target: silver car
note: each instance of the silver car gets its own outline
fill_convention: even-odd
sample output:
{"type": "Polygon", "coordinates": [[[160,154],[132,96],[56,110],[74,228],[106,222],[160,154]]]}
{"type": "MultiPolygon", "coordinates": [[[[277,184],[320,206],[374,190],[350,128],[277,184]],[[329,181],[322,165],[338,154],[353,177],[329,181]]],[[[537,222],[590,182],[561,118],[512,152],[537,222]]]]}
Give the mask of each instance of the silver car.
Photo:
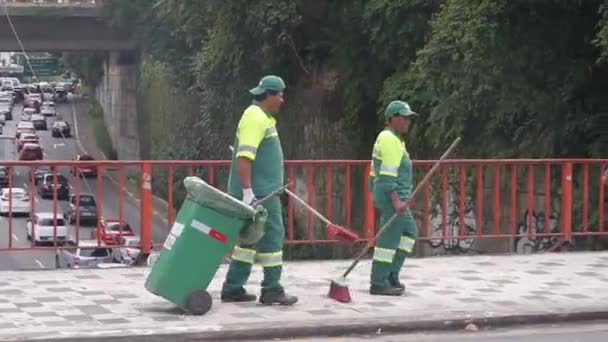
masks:
{"type": "Polygon", "coordinates": [[[74,247],[58,250],[56,257],[56,263],[58,268],[96,268],[99,264],[106,263],[113,263],[112,249],[104,245],[98,246],[97,240],[81,240],[77,248],[73,242],[68,243],[74,247]]]}

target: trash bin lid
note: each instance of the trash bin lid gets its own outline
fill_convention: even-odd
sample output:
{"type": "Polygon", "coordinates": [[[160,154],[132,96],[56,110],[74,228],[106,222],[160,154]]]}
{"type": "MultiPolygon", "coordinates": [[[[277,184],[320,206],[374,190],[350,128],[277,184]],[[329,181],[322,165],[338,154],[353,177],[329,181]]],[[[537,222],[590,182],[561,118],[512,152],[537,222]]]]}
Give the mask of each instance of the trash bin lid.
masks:
{"type": "Polygon", "coordinates": [[[193,176],[184,178],[184,185],[188,194],[188,198],[204,206],[215,210],[227,215],[243,219],[250,220],[256,215],[256,211],[254,208],[210,185],[198,177],[193,176]]]}

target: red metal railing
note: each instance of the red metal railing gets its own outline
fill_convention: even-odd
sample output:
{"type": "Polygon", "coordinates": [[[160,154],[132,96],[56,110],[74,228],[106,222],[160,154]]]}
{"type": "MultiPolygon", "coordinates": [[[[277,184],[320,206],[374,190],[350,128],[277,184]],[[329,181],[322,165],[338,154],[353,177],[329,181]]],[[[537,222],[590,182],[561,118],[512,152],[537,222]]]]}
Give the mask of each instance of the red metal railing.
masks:
{"type": "MultiPolygon", "coordinates": [[[[412,207],[417,220],[420,240],[427,241],[434,247],[441,245],[450,248],[462,243],[469,249],[471,242],[480,245],[482,240],[502,238],[535,240],[550,239],[554,243],[569,241],[578,236],[608,235],[604,227],[605,191],[603,174],[608,164],[608,160],[449,160],[444,162],[437,173],[413,202],[412,207]]],[[[73,187],[70,192],[76,195],[76,218],[71,236],[77,243],[84,237],[79,216],[79,195],[87,190],[96,194],[98,216],[115,217],[121,222],[136,209],[139,214],[129,224],[139,228],[143,251],[149,253],[150,243],[161,245],[174,219],[184,190],[181,181],[185,175],[198,175],[213,185],[225,191],[229,161],[100,161],[88,162],[58,161],[6,161],[2,163],[13,170],[30,170],[42,165],[54,167],[52,213],[58,218],[62,217],[63,204],[58,199],[57,187],[58,175],[71,168],[95,167],[97,171],[96,179],[72,178],[73,187]],[[127,194],[128,178],[138,181],[136,200],[127,194]],[[168,203],[166,210],[162,210],[153,195],[165,195],[168,203]],[[114,181],[114,190],[109,184],[109,178],[114,181]],[[162,215],[165,221],[159,223],[158,215],[162,215]]],[[[368,187],[369,161],[337,160],[299,160],[286,162],[286,179],[291,181],[290,189],[320,211],[330,220],[358,231],[363,241],[372,238],[380,225],[368,187]]],[[[321,222],[290,199],[284,198],[286,244],[325,244],[338,242],[328,239],[321,222]]],[[[22,223],[13,215],[12,192],[8,192],[7,243],[0,245],[0,250],[50,249],[65,248],[58,238],[56,221],[51,246],[35,246],[35,235],[28,244],[15,244],[12,237],[21,228],[14,225],[22,223]]],[[[33,220],[41,205],[48,208],[48,202],[39,203],[36,193],[35,174],[28,173],[31,212],[28,217],[33,220]]],[[[416,183],[435,161],[414,161],[416,183]]],[[[104,228],[99,221],[90,234],[102,245],[104,228]]],[[[16,184],[14,172],[8,172],[9,190],[16,184]]]]}

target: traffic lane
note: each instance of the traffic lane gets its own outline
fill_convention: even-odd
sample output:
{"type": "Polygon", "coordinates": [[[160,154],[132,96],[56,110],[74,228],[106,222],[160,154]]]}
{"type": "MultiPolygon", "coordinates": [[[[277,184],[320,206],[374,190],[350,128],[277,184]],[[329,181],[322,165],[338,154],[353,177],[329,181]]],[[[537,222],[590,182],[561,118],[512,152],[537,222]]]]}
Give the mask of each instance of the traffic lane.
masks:
{"type": "MultiPolygon", "coordinates": [[[[54,251],[42,250],[29,250],[27,251],[4,251],[0,252],[0,270],[53,268],[54,264],[54,251]]],[[[27,248],[31,247],[31,242],[27,240],[26,223],[29,217],[0,217],[0,248],[8,248],[10,240],[13,248],[27,248]]],[[[23,167],[16,167],[12,178],[13,186],[26,188],[27,192],[32,196],[33,202],[33,209],[37,212],[53,210],[52,204],[43,202],[36,194],[34,187],[34,193],[29,186],[29,168],[23,167]]],[[[3,139],[2,145],[3,159],[15,159],[16,153],[16,147],[11,140],[7,140],[3,139]]],[[[14,137],[15,130],[14,130],[17,120],[8,121],[4,129],[4,135],[6,135],[14,137]]],[[[14,113],[20,113],[19,109],[15,108],[14,113]]]]}

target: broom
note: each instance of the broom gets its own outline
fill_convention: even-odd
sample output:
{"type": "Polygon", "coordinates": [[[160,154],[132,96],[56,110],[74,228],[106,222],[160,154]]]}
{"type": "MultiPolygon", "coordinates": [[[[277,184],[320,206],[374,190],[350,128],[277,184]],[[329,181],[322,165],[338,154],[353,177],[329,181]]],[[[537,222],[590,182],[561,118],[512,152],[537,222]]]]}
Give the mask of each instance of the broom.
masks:
{"type": "MultiPolygon", "coordinates": [[[[346,278],[375,243],[378,238],[395,220],[400,213],[396,212],[380,229],[373,240],[369,241],[363,250],[358,254],[353,262],[343,274],[341,277],[331,282],[328,297],[340,302],[347,303],[351,301],[351,298],[348,286],[346,282],[346,278]]],[[[406,202],[406,207],[409,207],[409,201],[419,192],[423,185],[427,183],[442,161],[448,156],[461,140],[459,136],[427,173],[420,183],[415,188],[406,202]]]]}
{"type": "Polygon", "coordinates": [[[350,243],[354,243],[359,239],[358,235],[354,232],[346,228],[332,223],[320,213],[309,205],[290,190],[285,187],[285,192],[313,213],[327,225],[328,234],[331,239],[335,238],[342,241],[350,243]]]}

